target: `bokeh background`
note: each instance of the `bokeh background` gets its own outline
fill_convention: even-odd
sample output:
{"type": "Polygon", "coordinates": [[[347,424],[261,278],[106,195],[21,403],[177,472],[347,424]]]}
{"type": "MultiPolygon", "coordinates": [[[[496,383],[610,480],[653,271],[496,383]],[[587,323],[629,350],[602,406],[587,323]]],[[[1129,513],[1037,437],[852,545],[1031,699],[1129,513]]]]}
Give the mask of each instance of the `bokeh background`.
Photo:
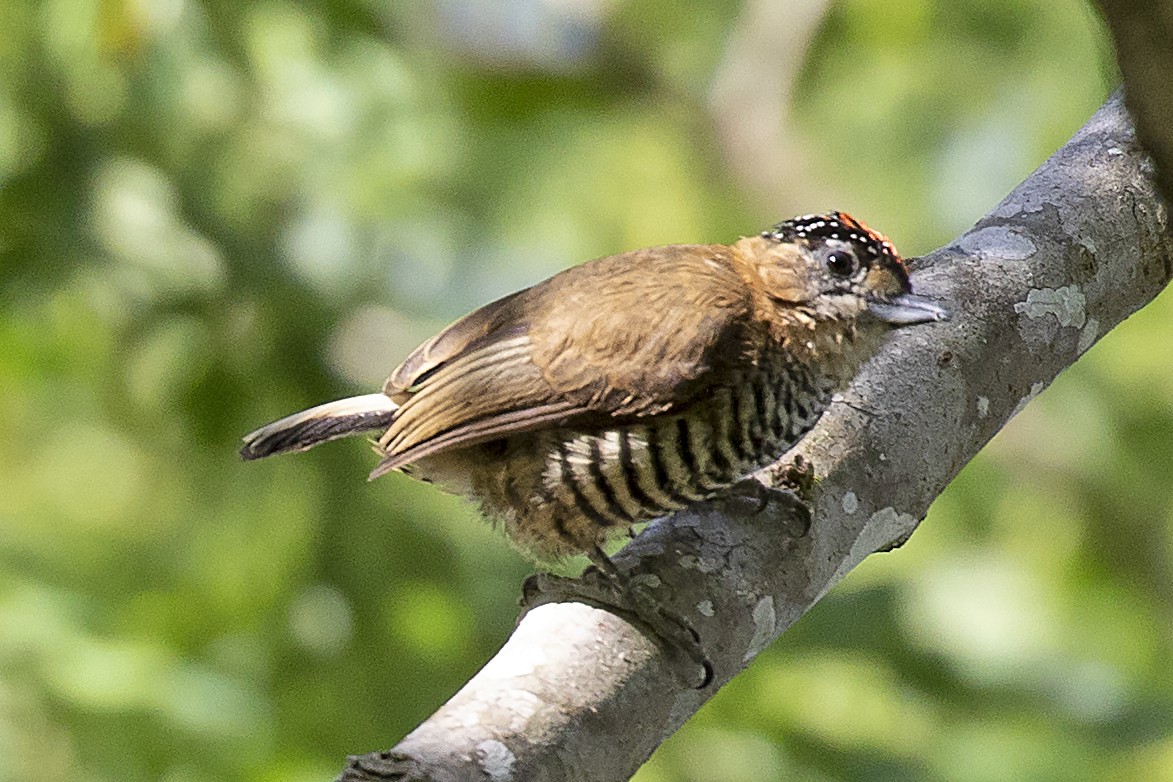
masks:
{"type": "MultiPolygon", "coordinates": [[[[965,230],[1095,111],[1117,80],[1102,24],[1084,0],[871,0],[672,3],[668,0],[15,0],[0,3],[0,780],[310,781],[332,779],[348,753],[389,747],[453,693],[507,638],[527,564],[462,502],[398,476],[366,483],[374,457],[360,442],[338,443],[298,457],[243,465],[234,454],[241,434],[293,409],[374,388],[415,343],[462,312],[588,258],[657,243],[729,241],[797,212],[847,208],[889,233],[908,256],[927,252],[965,230]]],[[[1019,416],[953,484],[906,547],[866,562],[652,757],[636,780],[956,780],[960,782],[1173,779],[1173,297],[1167,294],[1107,337],[1019,416]]]]}

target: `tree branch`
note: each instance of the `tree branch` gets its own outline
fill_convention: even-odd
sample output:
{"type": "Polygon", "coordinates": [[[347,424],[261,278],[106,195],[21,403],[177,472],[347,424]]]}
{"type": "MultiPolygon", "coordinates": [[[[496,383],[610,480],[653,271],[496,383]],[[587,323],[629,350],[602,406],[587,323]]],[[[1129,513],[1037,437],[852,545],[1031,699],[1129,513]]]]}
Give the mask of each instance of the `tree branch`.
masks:
{"type": "Polygon", "coordinates": [[[704,506],[652,525],[615,558],[666,605],[691,621],[715,670],[712,684],[699,691],[682,684],[676,667],[655,643],[613,613],[578,603],[543,604],[526,614],[505,646],[460,692],[391,751],[352,758],[342,780],[619,780],[628,778],[660,743],[868,554],[902,544],[950,480],[1013,415],[1106,332],[1152,299],[1173,278],[1173,242],[1151,178],[1150,168],[1117,95],[1070,141],[969,232],[915,264],[915,289],[948,303],[952,321],[899,330],[796,450],[814,465],[819,479],[809,533],[797,524],[792,508],[772,506],[760,515],[733,512],[733,504],[704,506]]]}

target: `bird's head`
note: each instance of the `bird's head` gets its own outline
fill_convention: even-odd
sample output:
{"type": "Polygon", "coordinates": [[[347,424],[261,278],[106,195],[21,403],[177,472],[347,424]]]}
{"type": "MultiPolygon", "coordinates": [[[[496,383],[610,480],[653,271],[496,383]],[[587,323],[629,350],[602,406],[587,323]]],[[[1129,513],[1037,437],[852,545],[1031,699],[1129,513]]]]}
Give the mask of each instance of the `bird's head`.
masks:
{"type": "Polygon", "coordinates": [[[781,222],[760,235],[741,241],[753,243],[753,262],[769,296],[780,304],[801,307],[817,320],[853,321],[867,317],[893,327],[946,319],[946,311],[931,301],[912,293],[907,271],[900,256],[887,238],[844,212],[831,212],[826,214],[806,215],[781,222]]]}

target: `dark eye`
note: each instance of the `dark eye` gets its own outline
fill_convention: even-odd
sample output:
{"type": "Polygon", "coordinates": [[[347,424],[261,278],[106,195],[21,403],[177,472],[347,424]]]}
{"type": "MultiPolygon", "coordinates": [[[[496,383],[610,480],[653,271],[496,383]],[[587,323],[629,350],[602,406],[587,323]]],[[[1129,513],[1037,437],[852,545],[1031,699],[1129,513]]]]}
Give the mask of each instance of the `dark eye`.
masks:
{"type": "Polygon", "coordinates": [[[849,252],[840,250],[832,252],[827,256],[825,263],[828,270],[835,275],[845,277],[851,276],[856,270],[856,261],[853,255],[849,252]]]}

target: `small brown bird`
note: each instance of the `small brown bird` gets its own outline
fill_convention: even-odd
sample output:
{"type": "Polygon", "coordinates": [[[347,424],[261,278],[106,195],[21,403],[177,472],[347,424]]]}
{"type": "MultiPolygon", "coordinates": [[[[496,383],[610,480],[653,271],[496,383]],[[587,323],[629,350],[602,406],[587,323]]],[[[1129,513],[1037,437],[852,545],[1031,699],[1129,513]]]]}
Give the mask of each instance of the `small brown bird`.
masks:
{"type": "Polygon", "coordinates": [[[516,544],[541,560],[581,552],[596,555],[606,535],[711,498],[780,456],[814,425],[835,393],[849,381],[891,327],[944,319],[944,309],[912,294],[903,262],[888,239],[843,212],[798,217],[730,245],[675,245],[644,249],[591,261],[472,312],[417,348],[390,376],[381,392],[328,403],[269,424],[244,438],[244,459],[306,449],[337,438],[384,429],[377,446],[382,458],[370,478],[397,470],[477,500],[516,544]]]}

